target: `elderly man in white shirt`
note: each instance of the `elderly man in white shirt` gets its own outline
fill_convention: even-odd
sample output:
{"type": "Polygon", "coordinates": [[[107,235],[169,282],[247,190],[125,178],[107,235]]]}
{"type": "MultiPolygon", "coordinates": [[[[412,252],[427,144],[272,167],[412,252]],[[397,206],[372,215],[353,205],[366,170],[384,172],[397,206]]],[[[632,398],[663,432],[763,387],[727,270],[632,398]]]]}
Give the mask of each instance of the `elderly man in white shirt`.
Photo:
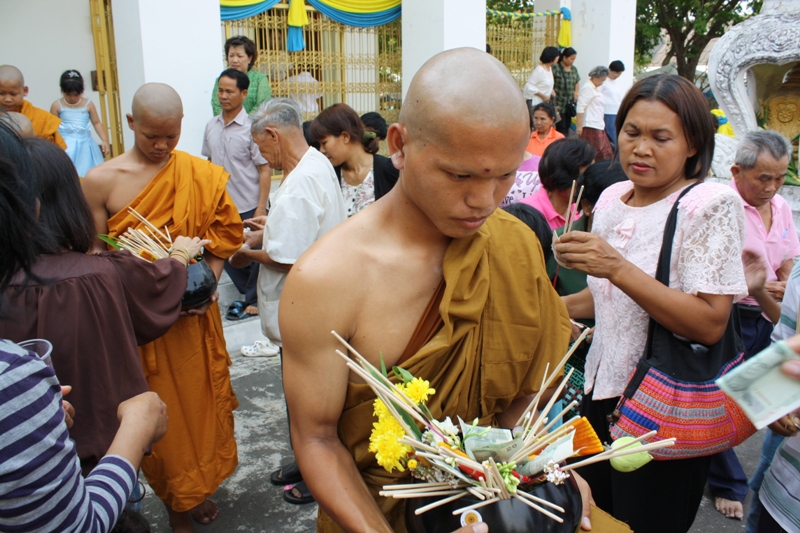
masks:
{"type": "MultiPolygon", "coordinates": [[[[228,260],[236,267],[254,262],[260,263],[258,302],[263,332],[273,344],[282,346],[278,317],[279,301],[287,274],[302,254],[312,245],[335,226],[347,219],[346,210],[337,176],[328,158],[306,143],[302,127],[302,112],[298,103],[289,98],[274,98],[265,102],[251,114],[253,139],[272,168],[282,169],[284,175],[280,185],[272,198],[269,216],[250,224],[254,230],[246,234],[246,244],[228,260]],[[263,244],[263,250],[251,249],[256,244],[263,244]]],[[[310,503],[314,500],[304,483],[296,464],[287,464],[271,475],[272,482],[296,483],[284,492],[284,499],[293,504],[310,503]]]]}
{"type": "Polygon", "coordinates": [[[613,149],[605,132],[604,111],[604,98],[599,88],[606,80],[609,74],[609,69],[604,66],[597,66],[590,71],[588,75],[589,79],[580,89],[577,105],[577,126],[576,131],[580,138],[584,139],[596,149],[597,153],[596,162],[612,159],[614,154],[613,149]]]}
{"type": "Polygon", "coordinates": [[[608,78],[599,88],[604,98],[604,113],[605,131],[613,147],[616,147],[616,128],[615,123],[617,114],[622,100],[632,85],[631,80],[627,79],[624,80],[620,78],[625,69],[623,62],[616,59],[609,64],[609,71],[608,78]]]}

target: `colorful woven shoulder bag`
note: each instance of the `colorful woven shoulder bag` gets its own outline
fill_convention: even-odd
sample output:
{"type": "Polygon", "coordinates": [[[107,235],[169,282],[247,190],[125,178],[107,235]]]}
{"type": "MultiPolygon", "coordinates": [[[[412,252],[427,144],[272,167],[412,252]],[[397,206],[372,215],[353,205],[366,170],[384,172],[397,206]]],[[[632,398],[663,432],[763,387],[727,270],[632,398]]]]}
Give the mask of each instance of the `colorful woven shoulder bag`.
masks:
{"type": "MultiPolygon", "coordinates": [[[[756,429],[736,404],[715,384],[715,380],[743,362],[744,354],[738,315],[734,306],[724,335],[712,346],[705,346],[675,335],[651,318],[644,352],[615,410],[609,417],[611,435],[615,440],[624,436],[638,437],[655,429],[658,434],[645,442],[651,442],[676,437],[676,445],[649,452],[657,460],[673,460],[712,455],[734,447],[752,435],[756,429]]],[[[680,199],[697,184],[685,189],[675,203],[667,219],[656,275],[657,280],[668,286],[671,255],[680,199]]]]}

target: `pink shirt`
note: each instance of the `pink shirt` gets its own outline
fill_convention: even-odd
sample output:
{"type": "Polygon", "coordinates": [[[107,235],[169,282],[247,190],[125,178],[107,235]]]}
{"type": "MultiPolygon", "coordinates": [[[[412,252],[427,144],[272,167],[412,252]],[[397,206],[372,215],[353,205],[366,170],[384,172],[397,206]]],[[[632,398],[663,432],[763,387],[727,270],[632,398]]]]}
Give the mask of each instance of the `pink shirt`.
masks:
{"type": "MultiPolygon", "coordinates": [[[[557,229],[564,226],[565,222],[565,218],[563,214],[556,212],[552,205],[546,190],[542,186],[536,193],[520,201],[536,209],[546,217],[551,229],[557,229]]],[[[573,206],[574,212],[573,216],[579,211],[573,206]]]]}
{"type": "MultiPolygon", "coordinates": [[[[767,275],[766,282],[777,281],[777,271],[786,260],[800,255],[800,246],[790,206],[780,195],[776,194],[770,201],[772,216],[772,222],[769,232],[766,231],[762,218],[757,209],[742,199],[745,213],[745,226],[746,230],[744,248],[756,253],[765,260],[767,275]]],[[[758,305],[754,298],[748,297],[739,302],[748,305],[758,305]]],[[[738,193],[735,180],[731,179],[730,186],[738,193]]]]}

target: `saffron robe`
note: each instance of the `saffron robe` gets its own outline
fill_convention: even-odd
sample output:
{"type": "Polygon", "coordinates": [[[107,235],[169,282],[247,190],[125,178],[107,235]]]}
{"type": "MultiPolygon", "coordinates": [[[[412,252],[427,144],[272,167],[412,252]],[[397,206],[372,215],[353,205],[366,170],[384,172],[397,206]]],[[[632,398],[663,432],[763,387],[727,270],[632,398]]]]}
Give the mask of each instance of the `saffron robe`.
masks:
{"type": "MultiPolygon", "coordinates": [[[[478,419],[480,425],[496,425],[496,415],[505,411],[514,399],[539,391],[546,364],[555,365],[567,351],[571,330],[566,308],[549,281],[540,244],[530,229],[514,217],[498,209],[473,236],[451,241],[443,260],[444,293],[438,310],[443,320],[443,325],[430,341],[401,365],[413,375],[428,380],[436,392],[426,403],[435,419],[460,416],[467,421],[478,419]]],[[[408,472],[388,472],[378,466],[373,453],[368,451],[370,433],[376,420],[373,411],[374,394],[367,384],[350,382],[348,386],[344,409],[338,425],[339,438],[351,454],[367,485],[395,532],[406,532],[403,500],[379,497],[378,492],[383,485],[410,481],[408,472]]],[[[317,529],[319,533],[331,533],[344,531],[320,508],[317,529]]]]}
{"type": "Polygon", "coordinates": [[[20,113],[27,117],[31,122],[36,136],[53,143],[66,151],[67,146],[66,143],[58,131],[61,119],[49,112],[36,107],[26,100],[24,100],[20,108],[20,113]]]}
{"type": "MultiPolygon", "coordinates": [[[[218,304],[214,303],[203,316],[184,316],[162,337],[138,349],[150,390],[156,391],[168,407],[169,423],[165,438],[154,445],[150,456],[144,458],[142,468],[156,495],[177,512],[189,511],[214,493],[221,482],[233,473],[238,461],[234,432],[233,410],[239,405],[230,382],[228,366],[232,363],[226,349],[218,304]]],[[[165,167],[153,178],[129,205],[158,227],[168,226],[171,235],[196,236],[213,241],[205,249],[223,260],[233,254],[243,243],[243,227],[236,206],[226,191],[228,175],[222,167],[180,151],[174,151],[165,167]]],[[[117,236],[130,227],[141,227],[141,223],[127,212],[127,207],[108,219],[108,235],[117,236]]]]}

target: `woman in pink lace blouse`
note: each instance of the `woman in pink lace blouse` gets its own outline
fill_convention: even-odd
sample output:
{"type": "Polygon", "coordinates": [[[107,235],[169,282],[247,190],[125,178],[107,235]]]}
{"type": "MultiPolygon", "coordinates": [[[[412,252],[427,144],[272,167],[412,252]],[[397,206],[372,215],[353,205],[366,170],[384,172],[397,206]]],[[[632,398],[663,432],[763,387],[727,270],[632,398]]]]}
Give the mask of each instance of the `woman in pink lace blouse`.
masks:
{"type": "MultiPolygon", "coordinates": [[[[588,273],[588,289],[564,299],[572,318],[596,318],[596,330],[586,364],[586,394],[582,409],[603,441],[611,442],[606,417],[615,407],[644,349],[650,316],[677,335],[707,346],[718,341],[726,329],[733,301],[748,294],[741,259],[744,230],[743,206],[732,189],[717,183],[700,183],[680,201],[670,269],[669,287],[654,279],[667,216],[682,190],[707,176],[714,148],[714,128],[702,94],[691,83],[679,77],[663,75],[646,78],[633,87],[622,102],[616,121],[620,164],[631,181],[618,183],[605,190],[595,207],[593,233],[569,232],[554,247],[558,259],[569,267],[588,273]]],[[[688,532],[701,501],[710,458],[704,457],[672,461],[653,461],[631,473],[617,472],[604,462],[580,472],[590,484],[597,504],[638,531],[675,533],[688,532]]]]}

